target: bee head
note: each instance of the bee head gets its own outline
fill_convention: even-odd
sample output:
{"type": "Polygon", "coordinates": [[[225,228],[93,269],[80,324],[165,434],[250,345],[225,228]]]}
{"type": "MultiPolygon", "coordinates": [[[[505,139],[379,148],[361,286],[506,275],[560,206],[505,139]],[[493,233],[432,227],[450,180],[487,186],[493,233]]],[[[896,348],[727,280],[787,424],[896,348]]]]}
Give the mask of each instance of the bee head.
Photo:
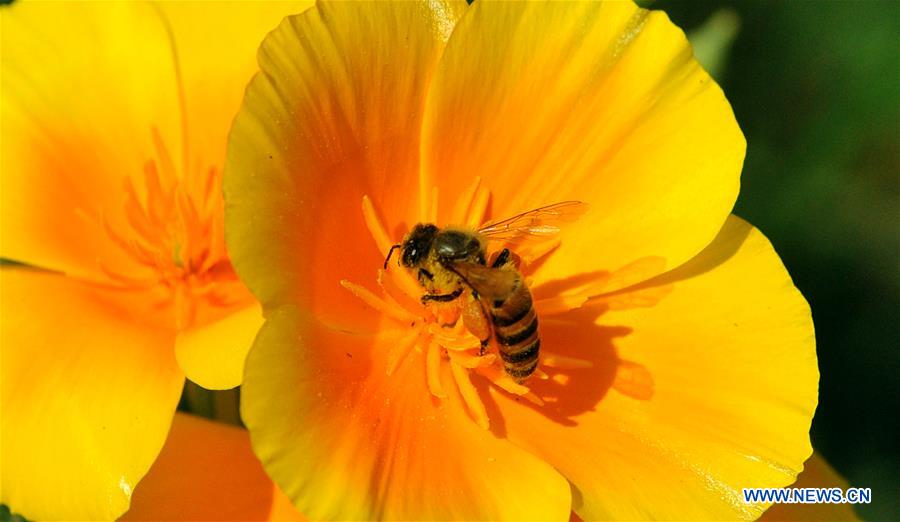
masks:
{"type": "Polygon", "coordinates": [[[417,266],[426,259],[432,247],[434,238],[439,229],[433,224],[417,224],[404,240],[401,247],[402,251],[401,261],[402,265],[408,268],[412,268],[417,266]]]}

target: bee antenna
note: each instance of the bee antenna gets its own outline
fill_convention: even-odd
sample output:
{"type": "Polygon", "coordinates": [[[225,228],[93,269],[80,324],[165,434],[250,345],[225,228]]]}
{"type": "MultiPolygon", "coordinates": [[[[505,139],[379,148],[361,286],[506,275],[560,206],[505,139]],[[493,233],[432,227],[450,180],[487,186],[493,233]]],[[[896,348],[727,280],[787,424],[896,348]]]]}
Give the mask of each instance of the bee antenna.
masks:
{"type": "Polygon", "coordinates": [[[388,263],[391,257],[394,250],[401,247],[401,244],[395,244],[391,246],[391,247],[384,262],[383,268],[386,270],[388,266],[388,263]]]}

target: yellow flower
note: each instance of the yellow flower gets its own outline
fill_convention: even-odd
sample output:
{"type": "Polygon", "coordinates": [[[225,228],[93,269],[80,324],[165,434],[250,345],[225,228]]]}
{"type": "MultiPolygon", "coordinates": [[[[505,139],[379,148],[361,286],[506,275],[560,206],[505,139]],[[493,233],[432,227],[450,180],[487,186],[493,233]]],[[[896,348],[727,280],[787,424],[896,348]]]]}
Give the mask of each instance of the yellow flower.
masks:
{"type": "Polygon", "coordinates": [[[236,278],[224,248],[220,180],[228,128],[253,70],[257,43],[284,15],[302,9],[303,3],[177,4],[68,2],[64,3],[17,2],[2,8],[2,189],[0,193],[0,256],[44,270],[7,265],[2,266],[2,475],[0,501],[31,519],[112,519],[127,510],[131,493],[162,447],[186,376],[206,387],[225,388],[239,385],[244,355],[261,320],[253,298],[236,278]]]}
{"type": "MultiPolygon", "coordinates": [[[[289,500],[271,481],[252,452],[246,430],[211,422],[185,414],[176,414],[171,432],[158,458],[135,492],[131,509],[120,519],[124,521],[189,520],[306,520],[290,504],[289,500]]],[[[858,520],[851,506],[846,504],[778,504],[765,511],[761,521],[819,521],[858,520]]],[[[792,487],[847,488],[848,482],[833,470],[819,455],[814,454],[804,463],[804,469],[792,487]]]]}
{"type": "Polygon", "coordinates": [[[238,521],[261,520],[286,521],[305,520],[291,505],[289,499],[272,483],[251,451],[249,438],[245,430],[177,412],[170,433],[157,459],[135,491],[129,511],[122,516],[121,521],[195,520],[233,520],[238,521]]]}
{"type": "Polygon", "coordinates": [[[754,227],[731,215],[746,144],[722,91],[698,65],[682,32],[662,13],[643,11],[629,2],[538,3],[447,1],[366,4],[328,3],[286,20],[261,44],[259,73],[249,87],[230,136],[225,178],[226,235],[236,270],[264,306],[266,321],[247,357],[241,410],[256,452],[269,474],[304,514],[314,519],[568,519],[572,510],[584,519],[726,519],[758,517],[765,506],[743,504],[741,488],[790,485],[811,452],[808,431],[817,400],[817,370],[811,313],[767,240],[754,227]],[[479,356],[479,341],[456,320],[459,304],[421,306],[422,286],[394,262],[381,270],[387,250],[418,222],[470,226],[569,199],[587,202],[591,210],[550,242],[513,246],[535,301],[542,343],[539,369],[521,384],[504,374],[496,346],[479,356]]]}

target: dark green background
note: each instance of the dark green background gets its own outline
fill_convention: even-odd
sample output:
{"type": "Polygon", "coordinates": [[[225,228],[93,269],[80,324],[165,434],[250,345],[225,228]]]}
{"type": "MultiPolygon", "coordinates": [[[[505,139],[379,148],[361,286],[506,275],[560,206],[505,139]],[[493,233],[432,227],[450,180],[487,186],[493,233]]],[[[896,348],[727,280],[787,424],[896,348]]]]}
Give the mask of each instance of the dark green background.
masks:
{"type": "Polygon", "coordinates": [[[741,28],[717,77],[731,103],[749,144],[736,212],[761,229],[772,241],[797,285],[811,304],[816,328],[820,372],[820,399],[812,430],[813,446],[856,487],[873,487],[873,504],[856,506],[858,514],[869,520],[900,520],[900,474],[898,470],[898,382],[900,358],[900,141],[900,2],[829,2],[656,0],[650,7],[663,10],[688,32],[701,26],[711,15],[724,7],[736,14],[741,28]]]}

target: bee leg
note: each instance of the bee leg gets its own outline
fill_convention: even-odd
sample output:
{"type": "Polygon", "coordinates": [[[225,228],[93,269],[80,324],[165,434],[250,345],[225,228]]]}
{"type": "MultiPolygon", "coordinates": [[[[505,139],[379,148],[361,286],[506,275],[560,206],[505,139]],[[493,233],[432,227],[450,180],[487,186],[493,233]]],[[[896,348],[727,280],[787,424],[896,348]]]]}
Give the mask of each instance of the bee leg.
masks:
{"type": "Polygon", "coordinates": [[[428,271],[423,268],[420,268],[417,273],[417,278],[421,285],[427,287],[427,281],[433,281],[434,276],[428,271]]]}
{"type": "Polygon", "coordinates": [[[501,268],[511,264],[517,269],[521,266],[521,258],[516,254],[505,248],[497,254],[493,255],[492,258],[491,268],[501,268]]]}
{"type": "Polygon", "coordinates": [[[427,304],[430,301],[444,302],[448,302],[452,301],[461,295],[463,291],[461,287],[451,293],[447,294],[425,294],[421,297],[421,301],[423,305],[427,304]]]}
{"type": "Polygon", "coordinates": [[[481,343],[479,355],[483,355],[492,335],[491,324],[481,302],[476,295],[470,294],[462,309],[462,317],[467,330],[478,338],[479,338],[481,343]]]}
{"type": "Polygon", "coordinates": [[[491,268],[498,268],[504,265],[508,262],[510,257],[510,253],[509,249],[505,248],[495,257],[492,263],[491,268]]]}

